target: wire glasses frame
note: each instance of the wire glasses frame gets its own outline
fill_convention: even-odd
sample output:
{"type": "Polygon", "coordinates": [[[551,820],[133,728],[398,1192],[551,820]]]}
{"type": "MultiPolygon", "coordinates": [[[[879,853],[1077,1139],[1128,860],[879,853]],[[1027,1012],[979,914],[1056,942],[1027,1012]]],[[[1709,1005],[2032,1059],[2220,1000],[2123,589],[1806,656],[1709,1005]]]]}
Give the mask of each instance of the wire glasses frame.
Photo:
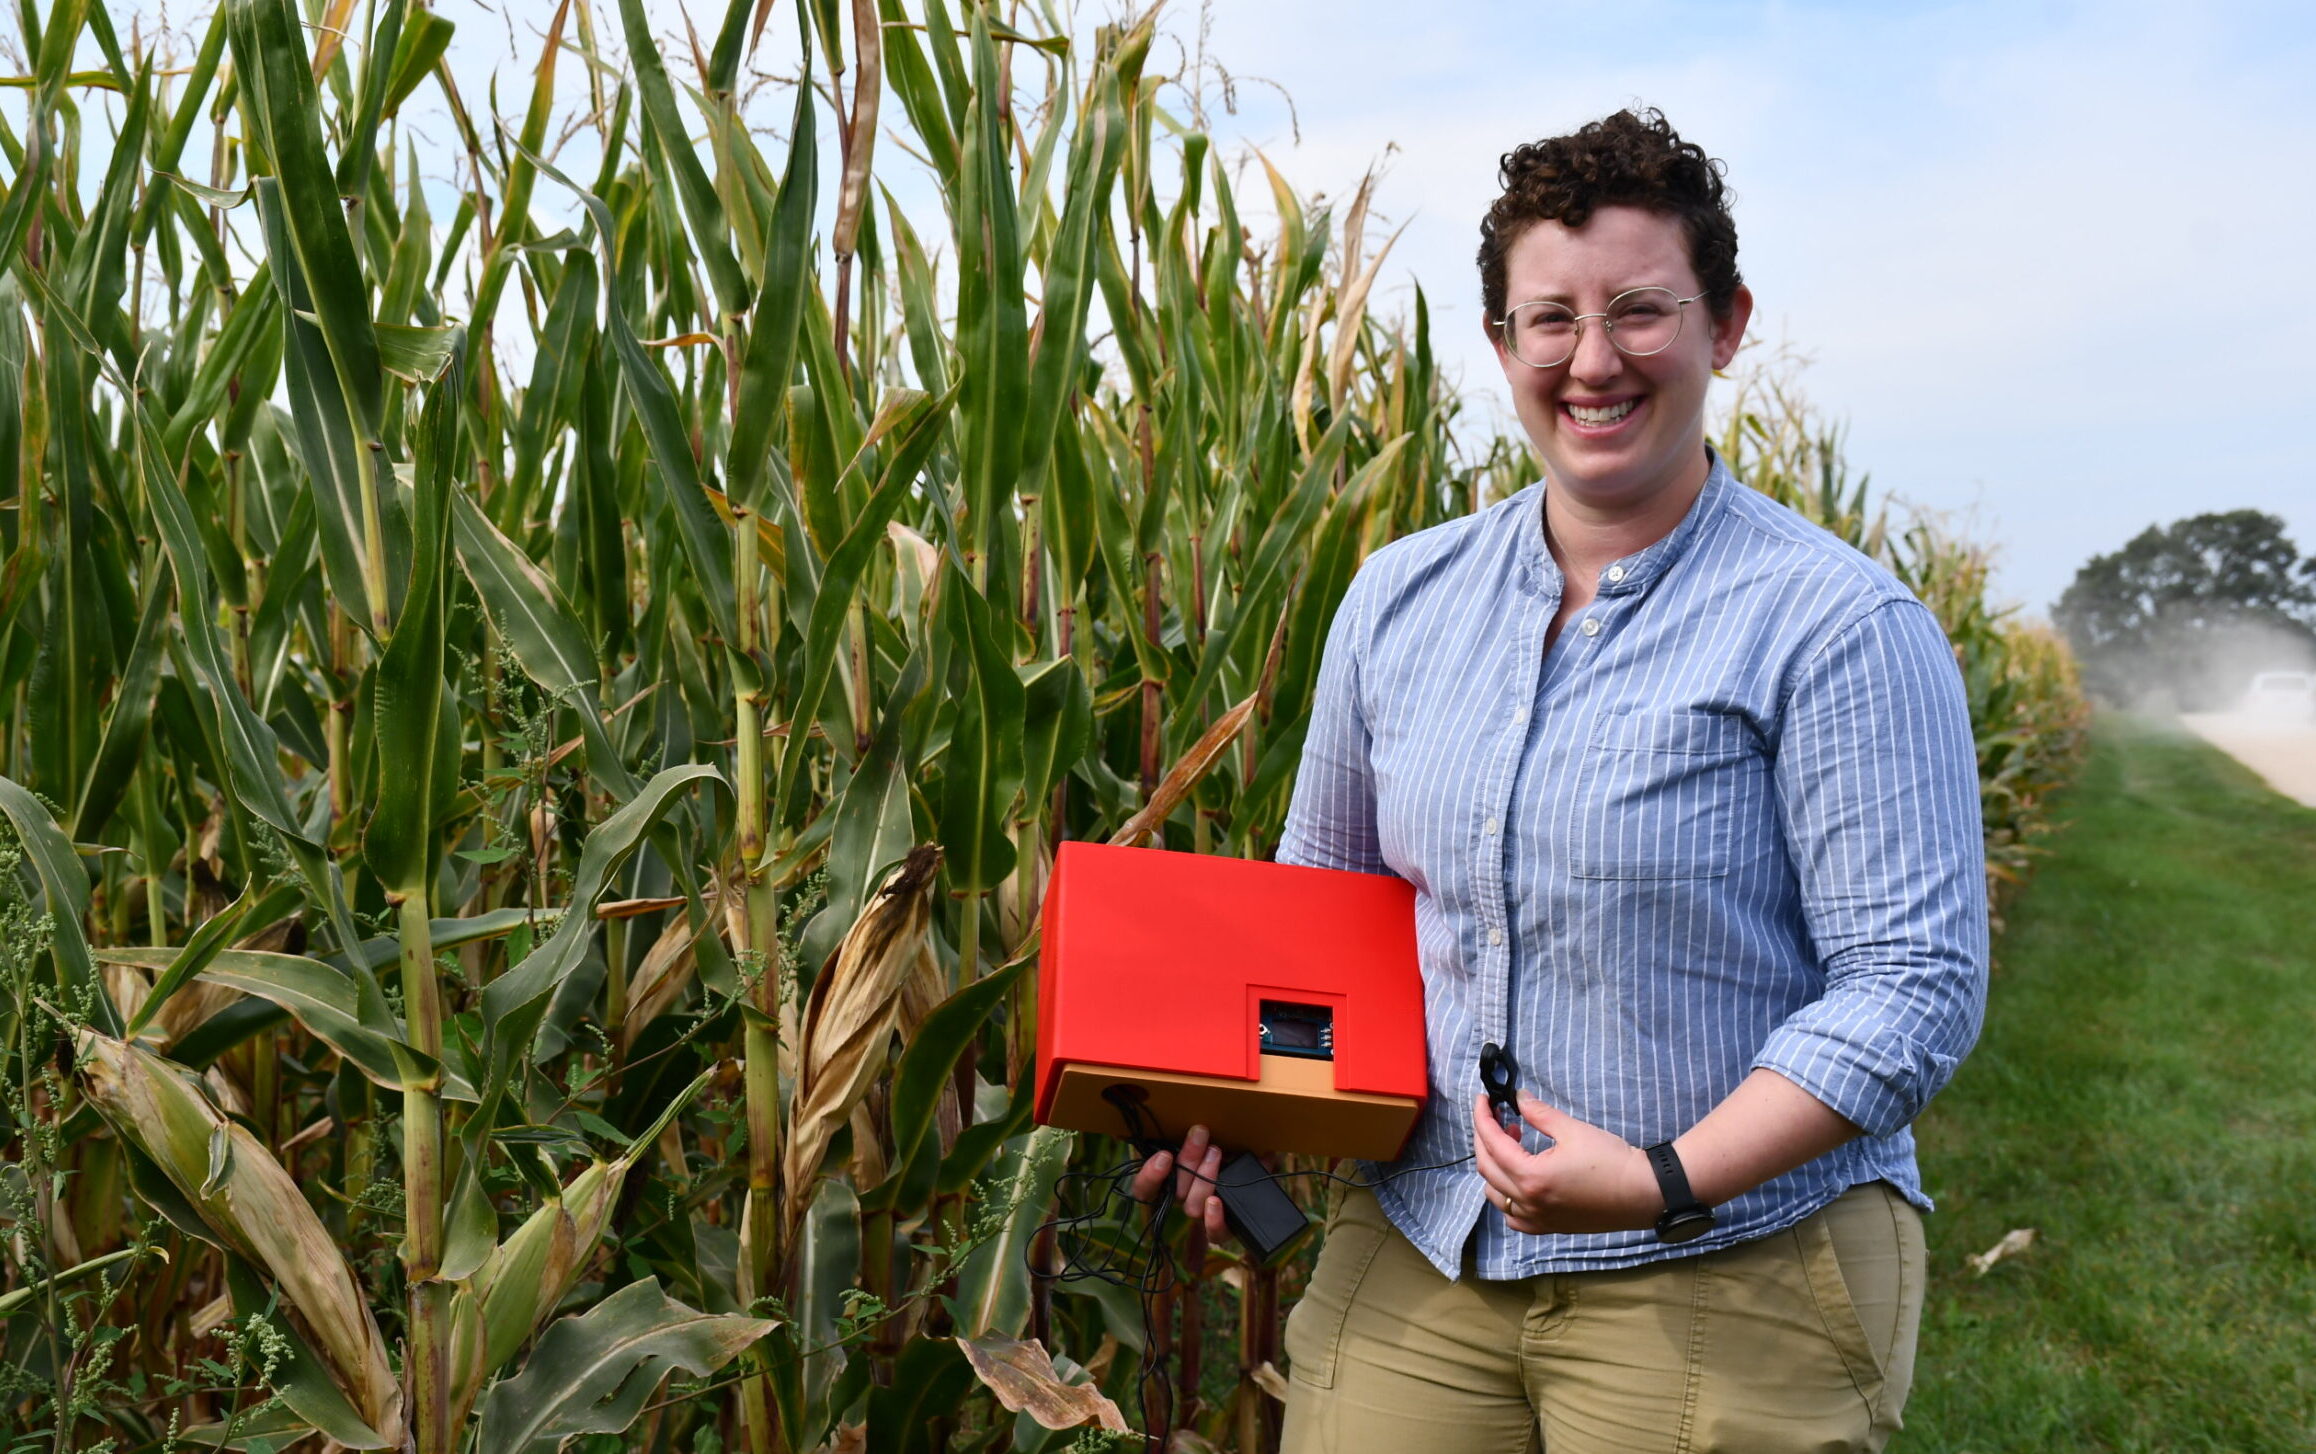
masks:
{"type": "Polygon", "coordinates": [[[1535,300],[1513,307],[1503,319],[1490,320],[1502,333],[1506,349],[1515,360],[1534,368],[1554,368],[1569,361],[1580,343],[1584,322],[1600,318],[1612,345],[1626,357],[1649,357],[1663,352],[1674,344],[1682,332],[1686,306],[1707,296],[1704,292],[1685,298],[1677,297],[1670,288],[1652,285],[1628,290],[1612,299],[1606,309],[1596,313],[1574,314],[1556,321],[1568,327],[1565,352],[1543,362],[1523,356],[1513,324],[1528,309],[1565,307],[1545,300],[1535,300]],[[1672,311],[1643,319],[1632,316],[1636,309],[1654,301],[1642,296],[1660,293],[1672,311]],[[1669,317],[1673,327],[1661,341],[1652,342],[1654,329],[1669,317]],[[1622,327],[1632,339],[1619,334],[1622,327]]]}

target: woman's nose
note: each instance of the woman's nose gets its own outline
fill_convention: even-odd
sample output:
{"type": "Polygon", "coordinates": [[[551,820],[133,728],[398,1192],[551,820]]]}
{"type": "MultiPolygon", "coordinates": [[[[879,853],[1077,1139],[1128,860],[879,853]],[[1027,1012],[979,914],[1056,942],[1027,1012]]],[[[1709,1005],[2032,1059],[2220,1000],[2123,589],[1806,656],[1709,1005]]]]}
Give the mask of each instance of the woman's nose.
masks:
{"type": "Polygon", "coordinates": [[[1623,356],[1615,347],[1603,319],[1593,318],[1581,324],[1574,351],[1568,363],[1571,379],[1588,383],[1611,379],[1621,372],[1623,356]]]}

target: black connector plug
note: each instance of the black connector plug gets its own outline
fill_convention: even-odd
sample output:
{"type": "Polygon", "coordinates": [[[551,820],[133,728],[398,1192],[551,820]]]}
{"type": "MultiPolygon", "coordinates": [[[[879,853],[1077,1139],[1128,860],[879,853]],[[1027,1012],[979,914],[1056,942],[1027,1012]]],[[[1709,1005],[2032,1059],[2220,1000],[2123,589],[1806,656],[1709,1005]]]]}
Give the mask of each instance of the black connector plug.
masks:
{"type": "Polygon", "coordinates": [[[1222,1201],[1228,1226],[1258,1265],[1269,1267],[1283,1259],[1311,1230],[1314,1224],[1253,1153],[1241,1152],[1231,1157],[1221,1168],[1215,1180],[1215,1191],[1222,1201]]]}

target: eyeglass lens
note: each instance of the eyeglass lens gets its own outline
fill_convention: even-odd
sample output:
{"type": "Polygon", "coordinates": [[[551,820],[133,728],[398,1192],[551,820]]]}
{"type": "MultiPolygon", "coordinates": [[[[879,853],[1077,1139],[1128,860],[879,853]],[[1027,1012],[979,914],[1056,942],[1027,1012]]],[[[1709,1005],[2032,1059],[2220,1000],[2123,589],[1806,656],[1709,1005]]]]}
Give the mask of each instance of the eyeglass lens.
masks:
{"type": "Polygon", "coordinates": [[[1504,324],[1508,349],[1523,362],[1534,367],[1556,367],[1572,356],[1582,328],[1594,322],[1605,322],[1614,347],[1628,356],[1646,356],[1661,352],[1676,340],[1682,328],[1684,309],[1670,288],[1637,288],[1613,300],[1603,320],[1599,315],[1587,315],[1581,323],[1573,308],[1554,302],[1528,302],[1513,309],[1504,324]]]}

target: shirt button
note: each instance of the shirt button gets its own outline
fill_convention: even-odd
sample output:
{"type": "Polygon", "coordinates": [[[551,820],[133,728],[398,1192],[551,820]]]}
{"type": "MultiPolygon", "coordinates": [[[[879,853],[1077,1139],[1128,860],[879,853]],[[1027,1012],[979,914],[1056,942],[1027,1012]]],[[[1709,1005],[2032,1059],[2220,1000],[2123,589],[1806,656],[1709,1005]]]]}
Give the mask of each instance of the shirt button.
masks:
{"type": "Polygon", "coordinates": [[[1499,929],[1491,929],[1489,932],[1489,943],[1492,945],[1501,945],[1503,941],[1503,932],[1499,929]]]}
{"type": "Polygon", "coordinates": [[[1488,835],[1493,835],[1497,833],[1499,828],[1499,820],[1494,817],[1488,817],[1483,824],[1483,832],[1488,835]]]}
{"type": "Polygon", "coordinates": [[[1601,629],[1600,623],[1597,617],[1584,617],[1581,627],[1583,634],[1589,637],[1597,635],[1601,629]]]}
{"type": "Polygon", "coordinates": [[[1607,572],[1607,579],[1614,584],[1620,582],[1625,579],[1627,572],[1623,566],[1611,566],[1607,572]]]}
{"type": "Polygon", "coordinates": [[[1527,722],[1530,713],[1527,708],[1523,707],[1515,710],[1513,714],[1513,720],[1516,724],[1527,722]]]}

